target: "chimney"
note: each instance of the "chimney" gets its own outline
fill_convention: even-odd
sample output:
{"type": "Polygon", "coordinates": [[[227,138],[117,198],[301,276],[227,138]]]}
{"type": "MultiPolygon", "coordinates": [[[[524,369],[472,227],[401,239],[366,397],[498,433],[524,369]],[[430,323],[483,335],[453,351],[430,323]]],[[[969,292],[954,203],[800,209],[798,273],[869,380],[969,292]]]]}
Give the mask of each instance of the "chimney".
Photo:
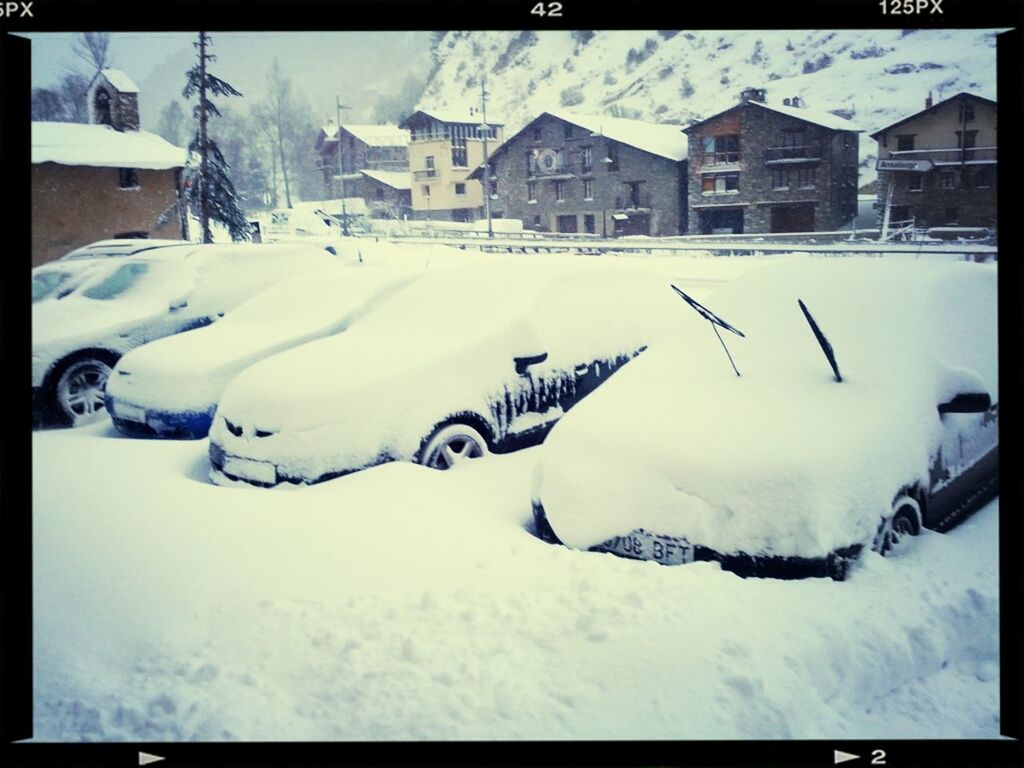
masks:
{"type": "Polygon", "coordinates": [[[791,99],[787,97],[783,99],[783,105],[786,106],[792,106],[791,99]]]}
{"type": "Polygon", "coordinates": [[[110,69],[105,69],[97,73],[87,93],[90,122],[96,124],[107,124],[119,131],[138,131],[140,126],[138,102],[138,88],[122,71],[110,69]]]}
{"type": "Polygon", "coordinates": [[[798,108],[803,108],[804,104],[803,100],[798,96],[794,96],[791,100],[791,106],[798,108]]]}
{"type": "Polygon", "coordinates": [[[925,108],[931,108],[933,105],[932,91],[929,91],[925,101],[925,108]]]}
{"type": "Polygon", "coordinates": [[[742,103],[746,103],[752,101],[763,103],[766,101],[766,89],[762,88],[746,88],[741,92],[740,97],[742,103]]]}

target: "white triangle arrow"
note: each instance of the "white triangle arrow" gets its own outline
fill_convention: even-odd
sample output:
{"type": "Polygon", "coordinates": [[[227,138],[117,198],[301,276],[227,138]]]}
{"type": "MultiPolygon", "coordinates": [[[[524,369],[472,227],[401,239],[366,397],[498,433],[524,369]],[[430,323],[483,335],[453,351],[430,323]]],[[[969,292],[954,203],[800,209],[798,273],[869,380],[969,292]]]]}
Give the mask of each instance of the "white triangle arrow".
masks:
{"type": "Polygon", "coordinates": [[[139,766],[147,765],[156,762],[164,760],[164,757],[154,755],[143,752],[139,752],[139,766]]]}
{"type": "Polygon", "coordinates": [[[852,760],[860,759],[861,756],[834,749],[834,764],[838,764],[852,760]]]}

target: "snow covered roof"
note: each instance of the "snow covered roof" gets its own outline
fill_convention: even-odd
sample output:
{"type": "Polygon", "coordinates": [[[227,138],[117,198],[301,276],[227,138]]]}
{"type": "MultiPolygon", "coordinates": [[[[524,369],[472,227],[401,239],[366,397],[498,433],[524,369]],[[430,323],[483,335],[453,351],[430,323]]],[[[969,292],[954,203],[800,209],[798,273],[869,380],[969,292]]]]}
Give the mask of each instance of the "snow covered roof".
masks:
{"type": "MultiPolygon", "coordinates": [[[[392,124],[374,125],[365,125],[343,124],[342,128],[369,146],[406,146],[409,141],[409,132],[392,124]]],[[[337,125],[330,124],[321,128],[326,137],[332,139],[337,136],[337,125]]]]}
{"type": "Polygon", "coordinates": [[[118,69],[103,69],[100,73],[117,91],[124,93],[138,93],[140,88],[122,71],[118,69]]]}
{"type": "Polygon", "coordinates": [[[183,167],[186,163],[186,150],[171,144],[159,136],[142,130],[119,132],[111,126],[37,121],[32,123],[32,162],[36,164],[51,162],[67,165],[153,169],[165,169],[183,167]]]}
{"type": "Polygon", "coordinates": [[[688,151],[688,140],[680,125],[653,123],[630,119],[603,116],[583,115],[566,111],[549,111],[544,113],[624,144],[676,161],[686,159],[688,151]]]}
{"type": "MultiPolygon", "coordinates": [[[[416,116],[424,116],[445,123],[472,124],[481,124],[483,117],[479,111],[428,108],[424,109],[418,109],[401,123],[400,127],[407,126],[416,116]]],[[[492,115],[487,119],[487,124],[493,127],[505,125],[505,121],[492,115]]]]}
{"type": "Polygon", "coordinates": [[[390,171],[362,170],[361,173],[365,176],[395,189],[402,190],[410,190],[412,185],[411,173],[407,171],[390,171]]]}
{"type": "Polygon", "coordinates": [[[936,110],[947,103],[956,99],[971,99],[986,103],[995,107],[997,102],[979,95],[964,91],[962,91],[944,100],[934,104],[910,115],[904,117],[892,123],[880,128],[871,134],[871,138],[875,138],[882,133],[928,112],[936,110]]]}
{"type": "Polygon", "coordinates": [[[805,107],[797,107],[789,106],[772,101],[762,102],[750,99],[715,112],[707,118],[693,123],[684,130],[688,132],[728,112],[748,105],[757,106],[807,122],[819,125],[832,130],[861,132],[865,130],[858,127],[850,121],[831,113],[812,109],[805,107]]]}

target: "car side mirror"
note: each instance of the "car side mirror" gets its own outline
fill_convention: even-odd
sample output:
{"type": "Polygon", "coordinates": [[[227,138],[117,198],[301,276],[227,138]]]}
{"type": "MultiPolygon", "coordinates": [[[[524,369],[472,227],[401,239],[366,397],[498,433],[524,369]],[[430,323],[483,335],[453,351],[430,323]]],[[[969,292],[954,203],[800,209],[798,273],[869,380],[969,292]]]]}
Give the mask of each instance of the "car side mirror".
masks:
{"type": "Polygon", "coordinates": [[[954,413],[982,413],[988,411],[991,407],[991,399],[988,393],[984,392],[958,393],[948,401],[938,405],[939,414],[954,413]]]}
{"type": "Polygon", "coordinates": [[[515,370],[518,375],[525,375],[530,366],[543,362],[547,359],[549,353],[545,352],[540,354],[531,356],[514,357],[515,370]]]}

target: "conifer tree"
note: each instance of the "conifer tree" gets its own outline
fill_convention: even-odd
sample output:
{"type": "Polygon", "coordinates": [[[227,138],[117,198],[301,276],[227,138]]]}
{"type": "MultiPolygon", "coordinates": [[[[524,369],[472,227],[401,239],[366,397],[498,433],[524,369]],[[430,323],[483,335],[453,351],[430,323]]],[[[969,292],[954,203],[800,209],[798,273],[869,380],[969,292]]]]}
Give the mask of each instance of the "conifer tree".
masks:
{"type": "Polygon", "coordinates": [[[220,116],[220,112],[211,100],[212,96],[241,96],[242,94],[229,84],[211,74],[206,66],[217,58],[208,52],[211,42],[208,33],[200,32],[198,39],[194,44],[198,52],[198,62],[187,72],[187,83],[182,93],[186,99],[198,94],[198,100],[193,112],[197,125],[196,132],[189,146],[190,165],[186,177],[186,194],[190,208],[201,224],[203,243],[213,242],[209,224],[211,219],[226,225],[233,240],[247,240],[250,234],[250,226],[239,206],[236,192],[228,174],[230,167],[207,129],[210,115],[220,116]]]}

